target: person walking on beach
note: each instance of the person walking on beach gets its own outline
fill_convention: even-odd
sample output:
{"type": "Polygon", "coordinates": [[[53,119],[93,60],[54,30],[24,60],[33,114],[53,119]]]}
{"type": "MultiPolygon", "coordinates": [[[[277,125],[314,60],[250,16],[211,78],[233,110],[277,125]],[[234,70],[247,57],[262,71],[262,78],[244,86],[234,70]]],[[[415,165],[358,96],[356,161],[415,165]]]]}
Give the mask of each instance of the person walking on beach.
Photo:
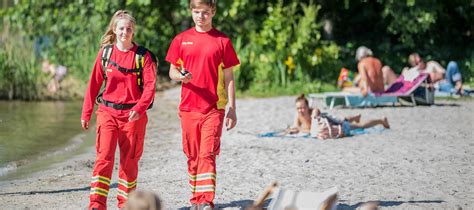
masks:
{"type": "Polygon", "coordinates": [[[100,103],[97,112],[96,159],[92,176],[89,209],[106,209],[107,196],[109,191],[114,164],[115,149],[118,143],[120,150],[120,162],[117,192],[118,208],[123,208],[127,200],[129,193],[137,187],[138,162],[142,154],[146,127],[148,119],[146,112],[153,100],[155,92],[156,74],[156,64],[155,57],[145,48],[134,43],[135,19],[127,10],[119,10],[113,16],[106,31],[101,40],[101,48],[97,56],[91,75],[88,88],[85,94],[81,119],[82,128],[88,129],[91,116],[96,100],[100,103]],[[104,82],[106,87],[100,95],[99,92],[104,82]]]}
{"type": "Polygon", "coordinates": [[[214,208],[214,201],[216,186],[216,157],[220,151],[220,140],[224,119],[226,104],[230,104],[225,117],[225,124],[228,131],[235,126],[237,121],[235,99],[235,89],[233,75],[233,68],[240,63],[230,39],[223,33],[212,27],[212,19],[216,11],[216,0],[190,0],[189,4],[195,26],[177,35],[172,42],[167,53],[166,60],[171,64],[169,74],[170,78],[176,81],[182,81],[181,100],[179,107],[179,114],[181,121],[183,150],[187,158],[189,181],[192,193],[191,204],[191,209],[209,209],[214,208]]]}

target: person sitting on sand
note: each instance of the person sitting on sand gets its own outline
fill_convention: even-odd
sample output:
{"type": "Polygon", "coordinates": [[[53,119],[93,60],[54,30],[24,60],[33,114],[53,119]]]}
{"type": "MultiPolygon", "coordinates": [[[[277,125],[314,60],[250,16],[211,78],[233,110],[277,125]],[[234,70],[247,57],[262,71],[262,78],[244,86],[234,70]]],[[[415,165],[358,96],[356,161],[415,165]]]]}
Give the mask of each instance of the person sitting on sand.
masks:
{"type": "Polygon", "coordinates": [[[326,113],[321,113],[319,109],[315,108],[312,114],[312,119],[314,119],[313,125],[311,131],[311,136],[322,140],[330,138],[341,138],[347,136],[351,136],[351,130],[365,128],[363,129],[373,127],[377,125],[381,125],[385,128],[389,129],[390,127],[388,120],[386,117],[378,119],[372,119],[361,122],[361,114],[346,117],[342,120],[334,117],[326,113]]]}
{"type": "Polygon", "coordinates": [[[123,209],[124,210],[160,210],[162,209],[161,202],[158,196],[152,192],[144,191],[142,191],[138,190],[140,191],[135,191],[131,192],[127,201],[123,209]]]}

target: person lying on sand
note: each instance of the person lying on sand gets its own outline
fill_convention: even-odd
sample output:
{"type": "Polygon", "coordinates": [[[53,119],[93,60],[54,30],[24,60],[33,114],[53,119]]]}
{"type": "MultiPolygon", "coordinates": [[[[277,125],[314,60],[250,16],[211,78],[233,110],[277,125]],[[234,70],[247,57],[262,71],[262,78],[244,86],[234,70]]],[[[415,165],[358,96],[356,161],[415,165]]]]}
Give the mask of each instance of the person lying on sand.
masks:
{"type": "Polygon", "coordinates": [[[286,130],[284,134],[312,134],[310,135],[321,139],[334,138],[339,138],[345,136],[350,136],[350,131],[355,129],[364,128],[369,128],[378,125],[382,125],[386,128],[390,128],[387,118],[373,119],[361,122],[361,114],[351,116],[347,116],[343,119],[339,119],[326,113],[321,113],[319,109],[313,109],[309,108],[309,103],[304,94],[301,94],[296,98],[295,103],[297,113],[295,118],[294,125],[286,130]],[[312,126],[313,119],[315,120],[316,124],[312,126]]]}
{"type": "Polygon", "coordinates": [[[296,110],[297,111],[294,122],[292,127],[288,128],[285,133],[290,134],[295,134],[300,133],[305,134],[309,134],[311,129],[311,117],[312,109],[309,108],[309,104],[304,94],[300,94],[295,100],[296,110]]]}
{"type": "Polygon", "coordinates": [[[313,109],[312,118],[315,124],[312,126],[311,133],[311,137],[316,137],[323,140],[330,138],[341,138],[347,136],[351,136],[351,131],[355,129],[363,129],[373,127],[377,125],[381,125],[385,128],[389,130],[390,126],[387,118],[385,117],[378,119],[372,119],[361,122],[361,114],[346,117],[342,120],[334,117],[326,113],[321,113],[319,109],[313,109]]]}

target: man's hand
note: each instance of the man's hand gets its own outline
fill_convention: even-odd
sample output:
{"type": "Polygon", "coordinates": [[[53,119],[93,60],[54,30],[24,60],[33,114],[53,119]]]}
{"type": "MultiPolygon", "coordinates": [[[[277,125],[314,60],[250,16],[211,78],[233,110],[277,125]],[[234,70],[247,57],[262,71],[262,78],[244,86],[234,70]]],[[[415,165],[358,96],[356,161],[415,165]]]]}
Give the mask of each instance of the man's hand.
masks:
{"type": "Polygon", "coordinates": [[[181,77],[180,80],[184,83],[188,83],[192,78],[192,74],[189,72],[185,70],[179,73],[181,73],[181,77]]]}
{"type": "Polygon", "coordinates": [[[89,121],[85,120],[81,120],[81,125],[84,130],[88,130],[89,126],[89,121]]]}
{"type": "Polygon", "coordinates": [[[237,120],[235,108],[230,107],[227,113],[225,121],[226,129],[228,131],[235,127],[237,120]]]}

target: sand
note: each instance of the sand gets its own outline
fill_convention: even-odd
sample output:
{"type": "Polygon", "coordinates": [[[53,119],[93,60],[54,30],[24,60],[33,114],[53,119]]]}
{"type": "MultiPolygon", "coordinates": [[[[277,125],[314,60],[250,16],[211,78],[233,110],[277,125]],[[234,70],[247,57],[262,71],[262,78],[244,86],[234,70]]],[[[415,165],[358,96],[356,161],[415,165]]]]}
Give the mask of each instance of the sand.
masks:
{"type": "MultiPolygon", "coordinates": [[[[474,100],[440,101],[434,106],[373,108],[369,109],[335,109],[331,113],[338,116],[361,113],[363,119],[387,116],[392,126],[390,130],[340,139],[323,141],[309,138],[258,138],[257,134],[283,129],[292,123],[294,96],[261,99],[241,99],[237,101],[238,124],[235,129],[223,132],[220,155],[217,162],[217,189],[215,202],[219,208],[238,209],[251,203],[271,181],[277,180],[281,187],[294,190],[321,191],[334,187],[339,189],[339,209],[353,209],[368,201],[378,201],[383,209],[474,209],[474,143],[473,138],[474,100]]],[[[187,184],[186,162],[181,146],[180,124],[177,115],[177,106],[179,99],[179,88],[174,88],[157,94],[154,108],[148,113],[149,121],[143,157],[140,162],[138,189],[153,190],[161,196],[167,209],[189,208],[188,200],[190,195],[187,184]]],[[[89,185],[96,148],[90,148],[87,152],[59,164],[53,165],[46,170],[35,173],[25,179],[0,182],[0,209],[86,209],[88,204],[89,185]]],[[[116,209],[116,184],[110,190],[108,202],[110,209],[116,209]]],[[[116,169],[111,182],[116,183],[117,173],[116,169]]],[[[323,107],[319,101],[318,107],[323,107]]]]}

